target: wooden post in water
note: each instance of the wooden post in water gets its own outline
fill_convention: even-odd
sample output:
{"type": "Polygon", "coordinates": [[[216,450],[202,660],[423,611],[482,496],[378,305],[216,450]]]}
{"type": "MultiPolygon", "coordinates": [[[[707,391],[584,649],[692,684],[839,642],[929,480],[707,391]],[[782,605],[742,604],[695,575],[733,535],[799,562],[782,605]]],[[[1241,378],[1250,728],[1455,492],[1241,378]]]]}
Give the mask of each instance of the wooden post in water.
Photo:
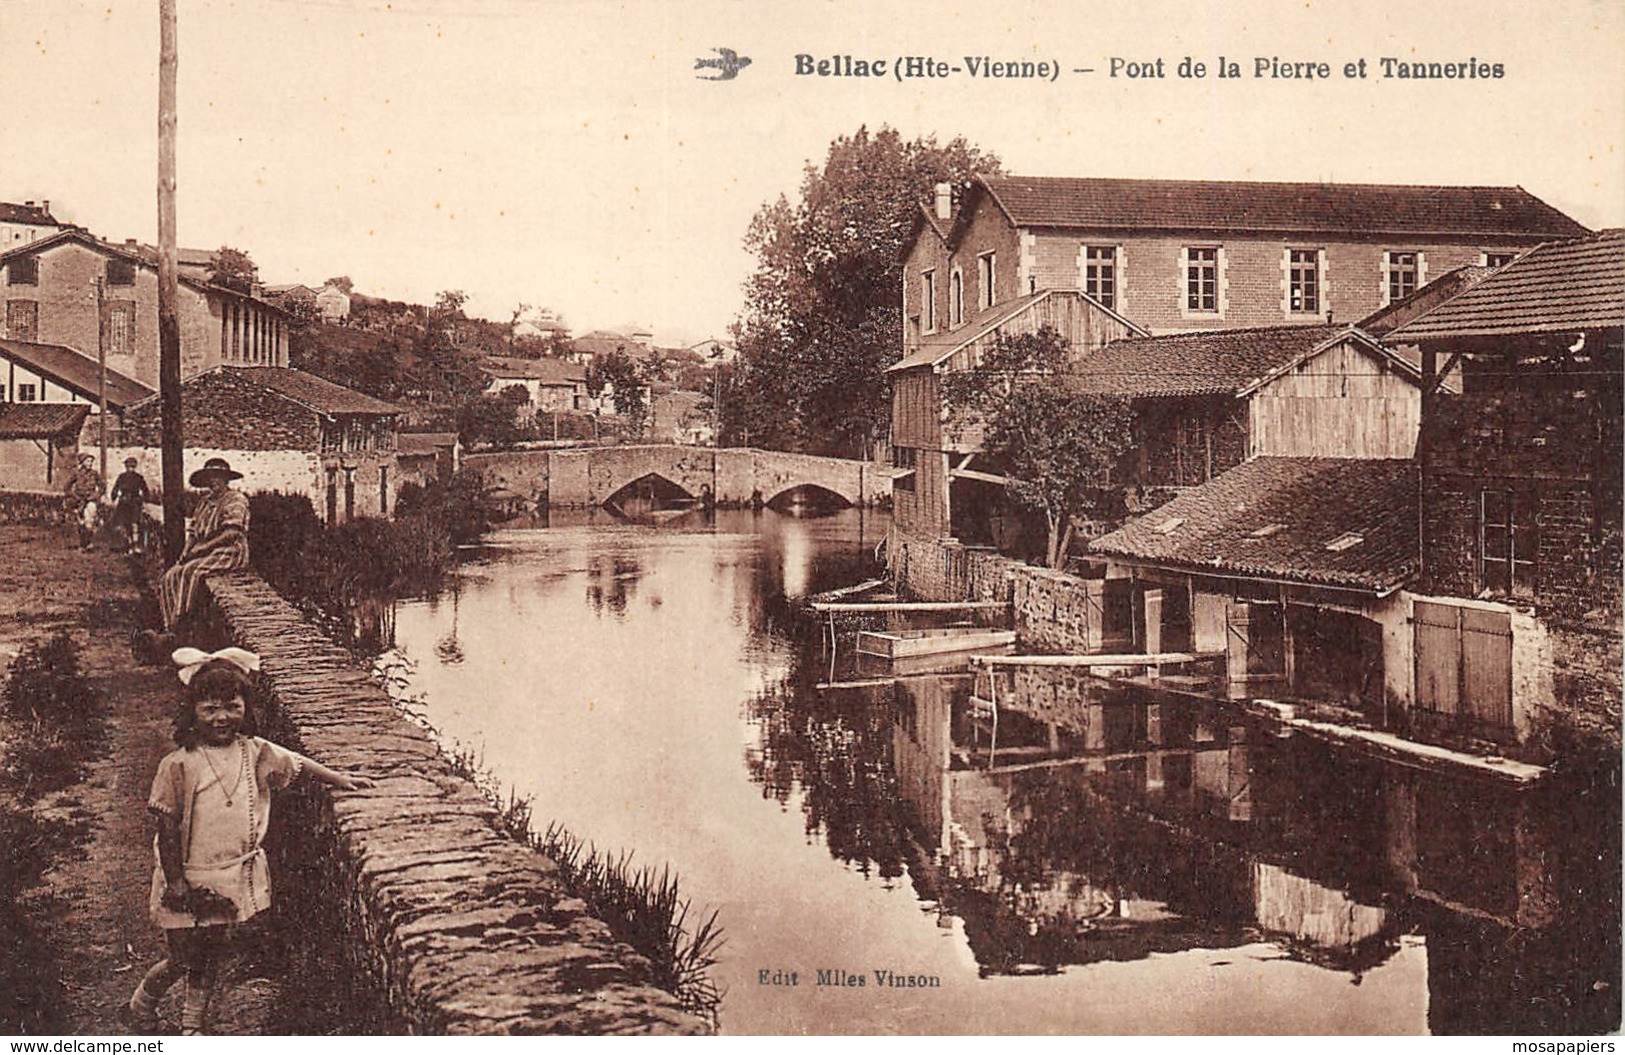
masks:
{"type": "Polygon", "coordinates": [[[176,148],[177,120],[176,78],[178,63],[176,0],[159,0],[160,34],[158,128],[158,182],[157,191],[159,264],[158,314],[160,359],[159,370],[162,480],[164,519],[164,550],[166,563],[175,563],[184,547],[182,408],[180,386],[180,343],[177,314],[176,148]]]}

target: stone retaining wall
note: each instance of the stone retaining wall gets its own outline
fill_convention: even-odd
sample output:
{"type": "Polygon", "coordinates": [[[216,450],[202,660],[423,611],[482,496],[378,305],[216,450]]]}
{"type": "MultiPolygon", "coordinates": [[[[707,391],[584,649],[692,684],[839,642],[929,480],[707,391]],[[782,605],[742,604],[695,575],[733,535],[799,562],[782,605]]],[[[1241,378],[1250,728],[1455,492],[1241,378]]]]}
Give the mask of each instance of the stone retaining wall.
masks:
{"type": "Polygon", "coordinates": [[[492,808],[475,784],[456,774],[430,734],[403,716],[383,690],[340,649],[256,576],[244,573],[209,581],[216,644],[233,643],[259,653],[263,666],[255,701],[264,734],[338,769],[370,775],[377,787],[347,794],[307,781],[285,799],[271,840],[278,915],[297,964],[292,975],[305,981],[340,1032],[396,1032],[426,1034],[699,1034],[711,1031],[706,1021],[681,1011],[673,995],[651,984],[652,968],[564,889],[552,860],[495,831],[492,808]]]}
{"type": "Polygon", "coordinates": [[[889,564],[893,576],[910,597],[929,600],[1007,600],[1013,603],[1014,626],[1023,649],[1047,652],[1079,653],[1100,651],[1099,582],[1058,571],[1027,565],[992,551],[894,531],[888,542],[889,564]]]}

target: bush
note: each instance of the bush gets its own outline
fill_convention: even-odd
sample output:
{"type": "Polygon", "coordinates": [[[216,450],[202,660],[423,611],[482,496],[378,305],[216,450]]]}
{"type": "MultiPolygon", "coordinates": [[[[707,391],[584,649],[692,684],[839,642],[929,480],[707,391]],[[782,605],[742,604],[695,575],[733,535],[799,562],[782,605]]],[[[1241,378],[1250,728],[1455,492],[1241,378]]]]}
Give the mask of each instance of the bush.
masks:
{"type": "Polygon", "coordinates": [[[0,700],[0,718],[5,721],[9,735],[0,776],[0,782],[25,803],[42,795],[68,786],[79,778],[84,762],[94,755],[100,744],[102,732],[99,698],[80,674],[77,647],[66,632],[60,631],[47,640],[30,644],[13,660],[0,700]]]}
{"type": "Polygon", "coordinates": [[[33,807],[40,796],[68,787],[80,778],[84,763],[98,751],[104,734],[98,697],[81,675],[77,647],[64,631],[49,638],[26,646],[12,662],[0,699],[0,742],[4,742],[4,761],[0,768],[0,954],[0,1034],[59,1032],[62,1018],[58,955],[45,936],[41,923],[49,907],[34,889],[42,877],[83,835],[83,826],[33,807]]]}
{"type": "Polygon", "coordinates": [[[456,546],[474,540],[489,530],[491,518],[483,482],[478,474],[464,470],[445,482],[422,487],[408,482],[397,491],[394,519],[362,518],[332,527],[321,523],[307,497],[267,493],[250,495],[250,552],[252,565],[282,595],[315,609],[354,638],[354,620],[361,606],[436,590],[452,564],[456,546]]]}

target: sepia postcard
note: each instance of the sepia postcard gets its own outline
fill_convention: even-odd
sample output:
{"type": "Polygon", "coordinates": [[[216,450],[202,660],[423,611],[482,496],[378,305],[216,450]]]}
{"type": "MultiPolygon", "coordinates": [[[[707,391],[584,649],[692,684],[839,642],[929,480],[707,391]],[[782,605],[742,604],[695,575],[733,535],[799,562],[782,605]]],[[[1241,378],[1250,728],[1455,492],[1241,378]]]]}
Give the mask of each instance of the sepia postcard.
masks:
{"type": "Polygon", "coordinates": [[[5,0],[0,17],[0,564],[0,827],[15,865],[0,877],[0,1032],[38,1039],[79,1035],[935,1035],[1592,1036],[1620,1029],[1622,376],[1625,330],[1625,10],[1604,1],[996,3],[703,0],[5,0]]]}

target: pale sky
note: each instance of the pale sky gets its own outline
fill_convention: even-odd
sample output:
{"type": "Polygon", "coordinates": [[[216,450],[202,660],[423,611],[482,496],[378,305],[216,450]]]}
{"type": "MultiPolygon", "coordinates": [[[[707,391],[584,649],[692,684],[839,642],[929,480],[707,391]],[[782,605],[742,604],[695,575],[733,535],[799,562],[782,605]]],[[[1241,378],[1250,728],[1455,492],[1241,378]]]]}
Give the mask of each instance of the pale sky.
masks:
{"type": "MultiPolygon", "coordinates": [[[[837,135],[889,123],[906,134],[964,135],[1020,174],[1520,185],[1591,227],[1625,226],[1625,7],[1614,0],[1369,2],[967,4],[573,0],[180,0],[179,226],[183,246],[246,248],[268,282],[315,281],[344,272],[367,294],[427,302],[444,287],[467,290],[472,312],[502,318],[519,301],[557,309],[577,332],[635,322],[653,325],[661,343],[688,343],[726,330],[753,262],[740,243],[760,203],[798,187],[802,168],[837,135]],[[795,77],[795,54],[871,56],[1056,60],[1064,72],[1056,82],[795,77]],[[1378,78],[1381,57],[1504,63],[1503,79],[1413,82],[1378,78]],[[1254,57],[1330,62],[1328,82],[1253,79],[1254,57]],[[697,80],[694,60],[723,45],[754,61],[731,83],[697,80]],[[1165,59],[1166,80],[1110,79],[1110,58],[1165,59]],[[1203,82],[1175,76],[1183,55],[1208,62],[1203,82]],[[1219,54],[1241,61],[1241,80],[1214,80],[1219,54]],[[1367,57],[1370,79],[1344,80],[1343,63],[1367,57]]],[[[155,239],[157,0],[0,0],[0,200],[49,199],[57,216],[109,238],[155,239]]]]}

